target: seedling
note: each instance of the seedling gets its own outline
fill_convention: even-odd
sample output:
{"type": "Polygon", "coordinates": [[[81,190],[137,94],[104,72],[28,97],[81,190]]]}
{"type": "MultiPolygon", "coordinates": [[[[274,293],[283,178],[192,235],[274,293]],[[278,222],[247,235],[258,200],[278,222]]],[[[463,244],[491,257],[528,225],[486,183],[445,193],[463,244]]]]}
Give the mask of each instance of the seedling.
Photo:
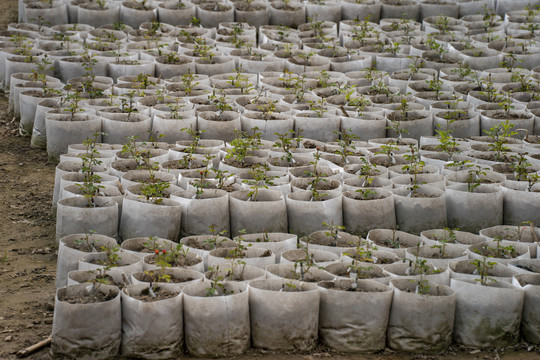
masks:
{"type": "Polygon", "coordinates": [[[213,224],[209,226],[210,234],[211,232],[211,237],[207,238],[204,242],[204,243],[209,244],[211,249],[215,248],[219,242],[223,241],[225,239],[219,240],[218,237],[221,236],[225,236],[228,232],[225,230],[218,231],[217,229],[218,225],[214,224],[213,224]]]}
{"type": "Polygon", "coordinates": [[[319,183],[326,181],[322,175],[317,169],[318,164],[321,158],[321,153],[320,155],[319,147],[317,147],[315,152],[313,155],[314,159],[315,160],[309,163],[313,165],[313,172],[308,171],[304,172],[310,177],[309,184],[307,190],[311,191],[311,197],[310,201],[322,201],[324,197],[328,195],[327,193],[321,193],[317,188],[319,183]]]}
{"type": "Polygon", "coordinates": [[[260,188],[268,189],[268,186],[272,186],[274,181],[271,181],[277,177],[275,176],[269,176],[267,173],[269,169],[267,165],[263,164],[255,164],[248,172],[253,178],[252,180],[250,179],[243,180],[243,184],[244,183],[250,184],[251,188],[247,195],[248,195],[248,201],[256,201],[260,188]]]}
{"type": "Polygon", "coordinates": [[[513,258],[517,255],[517,251],[515,250],[514,246],[510,245],[506,246],[501,245],[503,240],[501,236],[497,234],[493,240],[496,244],[495,248],[487,244],[482,246],[481,249],[475,249],[474,251],[479,254],[485,257],[505,258],[506,259],[513,258]]]}
{"type": "Polygon", "coordinates": [[[242,73],[242,67],[240,66],[237,70],[235,75],[233,76],[234,75],[229,76],[229,78],[228,82],[235,88],[241,89],[240,90],[242,95],[247,94],[252,90],[256,88],[250,82],[248,77],[242,73]]]}
{"type": "Polygon", "coordinates": [[[309,106],[310,110],[314,112],[317,116],[317,117],[322,118],[324,114],[327,110],[326,103],[326,99],[321,97],[316,101],[308,101],[309,106]]]}
{"type": "MultiPolygon", "coordinates": [[[[238,265],[246,265],[246,263],[240,259],[244,258],[246,255],[245,251],[250,247],[251,247],[251,243],[245,245],[242,243],[246,240],[240,236],[239,236],[234,239],[235,245],[232,249],[228,251],[226,258],[231,260],[230,270],[234,272],[234,267],[238,265]]],[[[245,228],[239,231],[241,235],[245,234],[245,228]]]]}
{"type": "Polygon", "coordinates": [[[154,253],[157,249],[158,251],[163,250],[157,242],[158,238],[155,236],[151,236],[143,243],[143,247],[149,251],[149,252],[154,253]]]}
{"type": "Polygon", "coordinates": [[[481,277],[474,280],[484,286],[487,286],[488,282],[496,282],[496,279],[489,276],[489,271],[498,263],[492,262],[487,260],[487,257],[483,256],[482,260],[478,259],[473,259],[470,263],[476,267],[475,273],[481,277]]]}
{"type": "Polygon", "coordinates": [[[387,156],[390,161],[391,166],[392,165],[396,165],[397,164],[397,160],[395,158],[394,151],[398,150],[397,144],[399,140],[399,137],[397,142],[396,140],[396,143],[391,142],[380,146],[380,150],[375,153],[378,154],[383,154],[387,156]]]}
{"type": "Polygon", "coordinates": [[[323,222],[323,226],[328,230],[325,233],[325,235],[332,238],[334,243],[334,247],[338,245],[338,240],[341,236],[340,237],[339,232],[344,230],[346,228],[343,226],[339,225],[335,225],[332,220],[332,222],[331,223],[323,222]]]}
{"type": "Polygon", "coordinates": [[[438,77],[437,75],[434,75],[432,79],[427,81],[428,83],[428,90],[431,91],[435,92],[436,98],[437,99],[441,98],[440,97],[440,91],[441,93],[443,83],[442,82],[438,77]]]}
{"type": "Polygon", "coordinates": [[[365,177],[367,182],[371,183],[373,179],[372,178],[377,175],[380,174],[380,170],[374,165],[370,163],[368,159],[367,159],[363,157],[361,158],[360,158],[362,163],[361,164],[360,170],[355,173],[361,177],[359,178],[365,177]]]}
{"type": "Polygon", "coordinates": [[[501,155],[511,150],[505,146],[507,139],[518,134],[511,129],[515,126],[507,120],[498,124],[484,132],[494,141],[488,145],[491,150],[496,152],[496,160],[500,161],[503,157],[501,155]]]}
{"type": "Polygon", "coordinates": [[[420,156],[417,149],[415,145],[410,145],[410,153],[405,154],[404,157],[408,162],[407,164],[403,165],[402,169],[407,173],[412,175],[410,187],[411,193],[407,196],[412,196],[416,194],[419,187],[419,184],[417,179],[417,175],[423,171],[426,162],[420,160],[420,156]]]}
{"type": "Polygon", "coordinates": [[[386,127],[386,129],[393,130],[397,135],[396,145],[400,145],[399,144],[402,140],[404,134],[408,134],[408,130],[402,127],[400,121],[391,121],[391,125],[386,127]]]}
{"type": "Polygon", "coordinates": [[[394,228],[392,231],[392,238],[390,239],[385,239],[384,241],[387,246],[388,247],[396,249],[399,249],[401,246],[399,237],[397,234],[397,228],[394,228]]]}
{"type": "Polygon", "coordinates": [[[472,166],[468,171],[468,176],[466,180],[467,184],[467,191],[472,193],[477,188],[481,185],[482,181],[481,176],[486,176],[486,172],[481,168],[477,166],[472,166]]]}
{"type": "Polygon", "coordinates": [[[517,155],[511,155],[510,158],[511,158],[510,167],[514,173],[514,177],[516,181],[528,181],[529,175],[529,170],[528,170],[531,166],[531,164],[525,156],[529,153],[524,153],[520,153],[517,155]]]}
{"type": "Polygon", "coordinates": [[[418,256],[420,244],[419,242],[416,247],[417,251],[415,253],[415,260],[407,259],[402,260],[409,263],[409,267],[407,270],[407,275],[421,275],[417,280],[410,280],[416,282],[415,294],[426,295],[429,291],[431,287],[427,285],[428,281],[424,279],[424,276],[433,273],[426,259],[420,259],[418,256]]]}
{"type": "Polygon", "coordinates": [[[173,267],[179,266],[183,263],[181,259],[187,259],[189,249],[181,244],[177,244],[176,246],[168,250],[164,249],[158,250],[154,250],[155,253],[154,258],[157,264],[163,264],[164,268],[168,263],[168,266],[173,267]]]}
{"type": "Polygon", "coordinates": [[[274,147],[282,149],[285,154],[280,159],[285,160],[289,163],[293,163],[297,162],[293,159],[293,155],[292,151],[295,147],[295,143],[301,141],[301,136],[294,139],[292,137],[294,134],[294,130],[289,130],[289,132],[280,134],[279,132],[274,134],[279,138],[275,142],[273,146],[274,147]]]}
{"type": "Polygon", "coordinates": [[[452,228],[444,228],[444,236],[440,239],[434,236],[434,239],[439,242],[444,243],[458,243],[457,238],[456,231],[460,230],[456,228],[450,229],[452,228]]]}
{"type": "MultiPolygon", "coordinates": [[[[225,279],[224,278],[223,276],[216,276],[211,280],[210,281],[210,287],[206,287],[206,297],[212,297],[216,296],[225,295],[227,294],[225,285],[221,282],[225,279]]],[[[216,266],[216,268],[209,268],[209,270],[216,273],[217,274],[219,274],[219,266],[216,266]]]]}
{"type": "Polygon", "coordinates": [[[314,258],[314,254],[309,252],[309,237],[306,240],[306,246],[300,246],[300,248],[304,253],[304,257],[294,262],[294,270],[291,275],[291,279],[304,280],[305,274],[307,272],[313,267],[318,268],[315,262],[314,258]]]}
{"type": "Polygon", "coordinates": [[[110,270],[111,268],[120,266],[120,258],[119,254],[120,248],[117,246],[108,247],[102,246],[100,249],[101,252],[105,252],[106,254],[106,259],[102,261],[99,261],[99,264],[103,266],[106,271],[110,270]]]}
{"type": "MultiPolygon", "coordinates": [[[[362,200],[371,200],[375,198],[379,195],[378,192],[372,189],[358,189],[354,191],[360,195],[362,200]]],[[[364,185],[369,186],[371,185],[371,181],[365,180],[369,182],[366,184],[362,184],[364,187],[364,185]]]]}
{"type": "Polygon", "coordinates": [[[82,184],[77,184],[77,185],[83,194],[88,203],[88,207],[95,207],[95,197],[98,196],[100,189],[105,187],[99,184],[101,181],[101,177],[94,172],[93,168],[96,166],[101,165],[101,160],[97,157],[99,153],[96,147],[97,138],[104,133],[96,133],[93,138],[87,138],[83,143],[86,147],[86,152],[82,154],[81,158],[82,160],[82,166],[83,180],[82,184]]]}
{"type": "Polygon", "coordinates": [[[353,132],[351,128],[347,129],[342,129],[341,132],[335,130],[334,133],[339,139],[338,141],[339,149],[337,152],[341,157],[344,164],[349,163],[347,156],[354,154],[354,150],[357,150],[353,142],[359,138],[353,132]]]}
{"type": "Polygon", "coordinates": [[[254,150],[258,150],[260,146],[261,142],[260,137],[261,133],[258,131],[258,127],[256,127],[252,129],[254,134],[249,134],[243,131],[235,130],[236,137],[230,143],[231,147],[227,151],[226,159],[232,159],[238,163],[241,167],[245,167],[245,160],[249,153],[254,150]]]}

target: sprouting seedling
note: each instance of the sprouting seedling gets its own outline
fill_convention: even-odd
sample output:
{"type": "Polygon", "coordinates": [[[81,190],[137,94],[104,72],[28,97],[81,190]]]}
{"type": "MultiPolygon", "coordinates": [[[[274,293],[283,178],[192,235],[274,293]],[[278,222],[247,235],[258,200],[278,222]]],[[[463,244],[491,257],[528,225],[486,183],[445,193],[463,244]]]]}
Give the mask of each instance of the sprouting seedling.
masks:
{"type": "MultiPolygon", "coordinates": [[[[415,293],[418,294],[424,295],[428,293],[430,288],[428,281],[423,277],[433,272],[426,259],[422,259],[418,257],[419,252],[420,244],[419,242],[416,247],[415,256],[415,260],[407,259],[402,260],[409,263],[409,267],[406,271],[407,275],[419,275],[419,277],[416,281],[415,293]]],[[[415,281],[414,279],[410,281],[415,281]]]]}
{"type": "Polygon", "coordinates": [[[242,237],[246,232],[245,228],[239,231],[240,235],[233,239],[235,244],[228,252],[226,258],[231,260],[231,264],[230,268],[234,274],[234,269],[236,265],[246,265],[245,261],[239,260],[246,256],[246,250],[253,245],[249,242],[248,245],[244,245],[245,239],[242,237]]]}
{"type": "Polygon", "coordinates": [[[195,181],[194,181],[193,185],[195,188],[195,199],[200,199],[204,193],[204,189],[207,187],[206,178],[207,178],[209,171],[207,166],[204,170],[199,171],[199,178],[195,181]]]}
{"type": "Polygon", "coordinates": [[[107,259],[98,261],[99,264],[103,266],[105,270],[109,270],[114,267],[120,266],[120,261],[121,259],[119,254],[120,248],[117,246],[105,247],[107,246],[101,246],[100,249],[101,252],[105,252],[106,256],[106,258],[107,259]]]}
{"type": "Polygon", "coordinates": [[[410,185],[411,192],[409,196],[416,194],[419,187],[418,178],[417,180],[417,175],[423,171],[425,165],[424,161],[420,160],[420,155],[419,155],[417,147],[413,145],[410,145],[410,152],[404,155],[404,159],[408,161],[402,168],[406,173],[412,175],[411,182],[411,187],[410,185]]]}
{"type": "MultiPolygon", "coordinates": [[[[358,193],[363,200],[368,200],[376,198],[378,196],[378,192],[372,189],[358,189],[354,191],[357,193],[358,193]]],[[[365,180],[369,182],[366,184],[361,184],[364,185],[369,186],[371,185],[371,181],[365,180]]],[[[372,178],[369,179],[372,180],[372,178]]]]}
{"type": "Polygon", "coordinates": [[[79,238],[74,240],[74,244],[89,251],[93,252],[97,252],[97,248],[95,247],[95,243],[96,241],[91,240],[91,236],[97,232],[94,230],[90,230],[87,232],[85,232],[83,236],[79,238]]]}
{"type": "Polygon", "coordinates": [[[308,68],[306,67],[311,65],[311,59],[314,55],[315,57],[315,52],[309,52],[301,51],[296,54],[302,61],[304,66],[304,71],[305,73],[307,69],[308,68]]]}
{"type": "Polygon", "coordinates": [[[529,169],[531,166],[531,164],[525,156],[529,153],[520,153],[517,155],[510,155],[511,162],[510,163],[510,167],[513,172],[515,180],[518,181],[527,181],[529,174],[529,169]]]}
{"type": "Polygon", "coordinates": [[[385,239],[384,241],[387,246],[391,248],[398,249],[401,247],[400,239],[398,235],[398,231],[397,228],[393,228],[395,229],[392,229],[392,238],[390,239],[385,239]]]}
{"type": "Polygon", "coordinates": [[[354,154],[354,150],[357,150],[353,142],[358,139],[358,135],[354,134],[351,128],[347,129],[342,129],[341,132],[337,131],[334,131],[334,134],[339,138],[338,142],[339,148],[338,153],[341,157],[344,164],[346,164],[349,162],[347,157],[354,154]]]}
{"type": "Polygon", "coordinates": [[[256,201],[260,189],[263,188],[268,189],[268,186],[273,186],[273,180],[277,177],[268,175],[269,166],[265,164],[255,164],[248,172],[253,178],[252,180],[248,179],[242,181],[245,183],[250,184],[250,189],[248,193],[248,201],[256,201]]]}
{"type": "Polygon", "coordinates": [[[333,219],[330,223],[324,222],[322,224],[327,230],[325,233],[325,235],[332,238],[334,243],[334,246],[337,246],[338,242],[340,238],[339,232],[344,230],[346,228],[343,226],[334,224],[333,219]]]}
{"type": "Polygon", "coordinates": [[[428,90],[431,91],[435,92],[436,99],[440,99],[440,94],[442,89],[443,83],[439,78],[438,75],[434,75],[432,79],[427,81],[428,83],[428,90]]]}
{"type": "Polygon", "coordinates": [[[446,255],[447,242],[446,239],[440,239],[437,244],[432,245],[431,248],[436,249],[438,249],[438,256],[440,259],[444,259],[446,255]]]}
{"type": "Polygon", "coordinates": [[[77,185],[82,192],[90,207],[95,207],[95,198],[99,193],[100,189],[104,188],[104,186],[100,184],[101,180],[101,176],[100,176],[94,172],[94,167],[99,165],[103,162],[98,158],[99,153],[96,147],[97,139],[104,133],[97,133],[91,138],[87,138],[83,143],[86,148],[86,152],[81,155],[82,163],[83,183],[77,185]]]}
{"type": "Polygon", "coordinates": [[[321,201],[324,197],[328,195],[327,193],[321,193],[318,188],[319,183],[325,181],[324,177],[323,177],[321,172],[317,168],[319,162],[321,158],[321,155],[319,147],[317,147],[315,153],[313,153],[314,160],[309,164],[313,165],[313,172],[309,171],[305,171],[306,175],[310,177],[309,184],[307,190],[311,191],[311,197],[310,201],[321,201]]]}
{"type": "Polygon", "coordinates": [[[220,235],[221,236],[225,236],[228,232],[225,230],[218,231],[218,225],[214,224],[213,224],[209,226],[210,234],[211,232],[211,237],[205,240],[204,243],[209,244],[212,250],[216,247],[218,243],[225,240],[226,239],[219,240],[220,235]]]}
{"type": "Polygon", "coordinates": [[[397,138],[396,143],[398,146],[399,144],[402,140],[404,134],[408,134],[408,130],[402,127],[400,121],[391,121],[391,125],[386,127],[386,129],[392,130],[397,134],[397,138]]]}
{"type": "Polygon", "coordinates": [[[467,191],[470,192],[474,192],[476,188],[477,188],[481,185],[482,181],[481,175],[482,176],[486,176],[486,172],[481,168],[477,166],[472,166],[468,171],[468,175],[466,180],[467,184],[467,191]]]}
{"type": "Polygon", "coordinates": [[[276,109],[276,101],[271,100],[267,103],[258,106],[257,109],[261,111],[263,116],[263,119],[267,120],[271,119],[272,115],[275,113],[276,109]]]}
{"type": "Polygon", "coordinates": [[[206,288],[206,297],[211,297],[218,296],[221,294],[226,295],[226,288],[224,284],[223,283],[224,277],[222,276],[216,275],[219,274],[219,265],[215,265],[217,266],[213,268],[209,268],[209,271],[211,271],[216,274],[210,281],[210,286],[206,288]]]}
{"type": "Polygon", "coordinates": [[[311,111],[312,111],[320,118],[322,118],[324,114],[327,110],[326,103],[326,99],[322,97],[315,101],[308,101],[309,106],[311,111]]]}
{"type": "Polygon", "coordinates": [[[320,267],[316,264],[314,255],[309,249],[309,237],[305,238],[306,245],[299,248],[303,251],[303,257],[299,259],[294,262],[294,270],[291,275],[291,279],[297,279],[304,280],[305,274],[313,267],[318,268],[320,267]]]}
{"type": "Polygon", "coordinates": [[[482,245],[480,249],[474,249],[474,252],[485,257],[506,258],[513,258],[518,253],[513,245],[504,246],[501,244],[503,240],[501,236],[497,234],[493,240],[497,245],[494,247],[487,244],[482,245]]]}
{"type": "Polygon", "coordinates": [[[273,146],[274,147],[282,149],[285,154],[280,159],[285,160],[289,163],[295,163],[296,161],[294,160],[292,151],[295,147],[295,141],[292,137],[294,134],[294,130],[289,130],[289,133],[274,133],[279,138],[275,142],[273,146]]]}
{"type": "Polygon", "coordinates": [[[502,160],[502,154],[511,150],[505,145],[507,140],[518,133],[512,130],[514,126],[507,120],[500,123],[485,131],[486,133],[493,141],[488,145],[491,150],[496,152],[496,160],[502,160]]]}
{"type": "Polygon", "coordinates": [[[489,282],[496,282],[497,280],[489,276],[489,271],[497,264],[496,262],[488,261],[486,256],[483,256],[481,260],[479,259],[475,259],[470,262],[475,268],[474,274],[481,276],[479,279],[474,280],[478,282],[485,287],[489,282]]]}
{"type": "Polygon", "coordinates": [[[370,163],[368,159],[367,159],[363,157],[359,159],[361,159],[361,164],[360,169],[355,173],[361,178],[365,177],[365,180],[363,184],[362,183],[362,187],[366,186],[366,184],[371,184],[373,180],[373,177],[379,174],[380,174],[380,170],[374,165],[370,163]]]}
{"type": "Polygon", "coordinates": [[[240,66],[236,71],[235,75],[233,75],[229,76],[229,80],[228,81],[234,88],[238,88],[241,90],[241,94],[247,94],[252,90],[255,88],[250,82],[248,76],[244,75],[242,71],[242,66],[240,66]]]}

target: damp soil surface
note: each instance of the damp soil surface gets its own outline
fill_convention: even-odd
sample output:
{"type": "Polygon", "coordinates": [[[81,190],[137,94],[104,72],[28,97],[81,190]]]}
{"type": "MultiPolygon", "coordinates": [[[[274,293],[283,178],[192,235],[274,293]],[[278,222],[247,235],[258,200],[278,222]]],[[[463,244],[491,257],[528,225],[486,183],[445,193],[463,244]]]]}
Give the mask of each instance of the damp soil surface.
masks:
{"type": "MultiPolygon", "coordinates": [[[[54,165],[48,163],[45,151],[31,148],[29,138],[18,137],[18,123],[7,111],[9,99],[0,91],[0,232],[0,347],[0,359],[17,359],[16,352],[45,339],[51,334],[53,318],[57,253],[57,243],[55,239],[55,217],[51,212],[51,205],[54,180],[54,165]]],[[[332,351],[320,345],[309,353],[279,353],[249,349],[248,354],[228,358],[243,360],[309,360],[320,359],[353,360],[397,360],[406,359],[473,360],[494,359],[509,360],[513,359],[534,360],[540,358],[540,350],[525,343],[513,347],[495,350],[476,351],[455,346],[443,355],[429,356],[399,354],[388,349],[380,353],[365,355],[358,354],[350,355],[332,351]]],[[[1,0],[0,30],[5,30],[9,23],[17,22],[17,0],[1,0]]],[[[51,360],[47,347],[25,358],[37,360],[51,360]]]]}

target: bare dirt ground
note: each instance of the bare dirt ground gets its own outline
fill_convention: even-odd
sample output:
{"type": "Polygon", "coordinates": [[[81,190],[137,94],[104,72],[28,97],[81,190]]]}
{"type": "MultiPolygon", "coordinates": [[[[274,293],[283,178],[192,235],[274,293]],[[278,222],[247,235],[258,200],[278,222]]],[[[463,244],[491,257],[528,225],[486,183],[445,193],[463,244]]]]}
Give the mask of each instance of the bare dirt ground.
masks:
{"type": "MultiPolygon", "coordinates": [[[[7,112],[8,101],[4,94],[0,94],[0,359],[16,359],[15,352],[46,338],[51,334],[54,305],[54,280],[56,269],[55,217],[51,213],[51,203],[54,180],[54,165],[47,163],[46,151],[33,149],[29,146],[29,139],[18,136],[18,123],[7,112]]],[[[308,354],[281,354],[253,351],[244,356],[233,358],[243,360],[260,359],[293,360],[308,360],[320,358],[339,359],[395,360],[402,359],[438,359],[442,360],[459,359],[522,359],[527,360],[540,359],[540,352],[538,348],[520,344],[514,348],[483,351],[455,348],[445,354],[434,356],[397,354],[388,350],[380,354],[362,355],[348,355],[331,352],[321,347],[308,354]]],[[[17,21],[17,0],[0,0],[0,30],[6,29],[8,23],[17,21]]],[[[51,359],[48,347],[27,358],[33,359],[51,359]]]]}

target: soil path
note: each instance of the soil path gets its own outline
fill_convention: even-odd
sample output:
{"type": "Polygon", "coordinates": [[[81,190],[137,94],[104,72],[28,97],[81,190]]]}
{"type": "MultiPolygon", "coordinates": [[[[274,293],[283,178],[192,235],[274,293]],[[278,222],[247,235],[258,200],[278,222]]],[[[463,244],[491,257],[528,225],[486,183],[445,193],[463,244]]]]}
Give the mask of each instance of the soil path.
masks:
{"type": "MultiPolygon", "coordinates": [[[[54,180],[54,166],[48,163],[45,151],[32,149],[29,144],[29,139],[18,136],[18,124],[7,112],[8,101],[4,94],[0,94],[0,359],[15,359],[15,352],[46,338],[51,334],[54,305],[54,281],[56,270],[55,218],[51,213],[51,203],[54,180]]],[[[470,359],[518,359],[531,360],[540,358],[540,352],[535,347],[529,347],[529,352],[523,343],[515,348],[496,351],[486,351],[475,353],[465,349],[455,349],[441,356],[417,356],[397,354],[388,350],[381,354],[365,355],[347,355],[330,352],[326,349],[320,348],[309,354],[277,354],[255,351],[243,356],[233,358],[242,360],[261,359],[275,360],[348,359],[387,360],[410,359],[439,359],[443,360],[470,359]]],[[[17,0],[0,0],[0,30],[7,29],[7,24],[17,21],[17,0]]],[[[47,348],[27,358],[32,359],[51,359],[47,348]]]]}

